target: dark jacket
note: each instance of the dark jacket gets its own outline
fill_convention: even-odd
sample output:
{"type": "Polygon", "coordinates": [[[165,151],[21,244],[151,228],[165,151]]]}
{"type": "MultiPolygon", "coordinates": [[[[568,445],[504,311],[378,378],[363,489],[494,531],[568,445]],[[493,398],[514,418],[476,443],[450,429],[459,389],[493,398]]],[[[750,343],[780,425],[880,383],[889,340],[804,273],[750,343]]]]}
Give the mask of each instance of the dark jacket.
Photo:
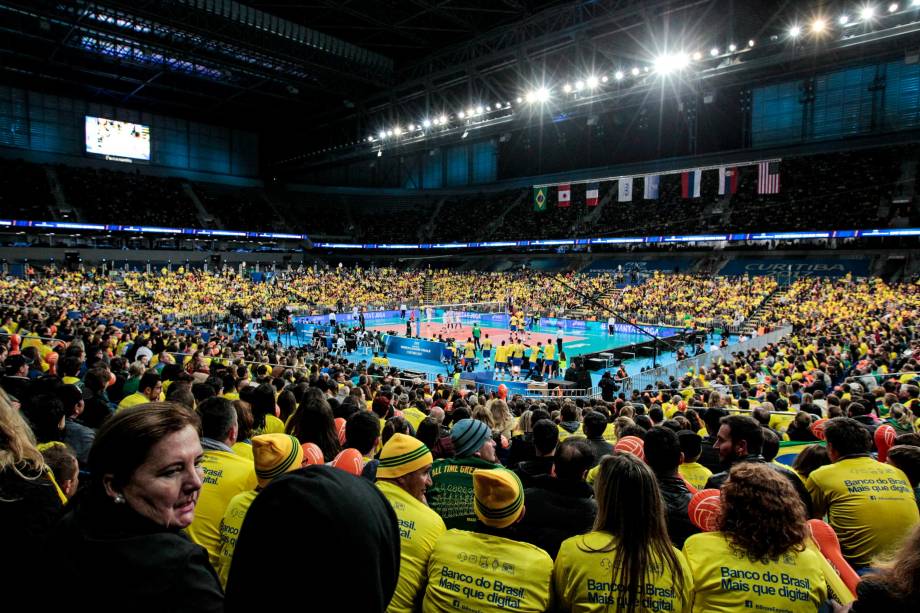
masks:
{"type": "Polygon", "coordinates": [[[664,477],[656,475],[661,493],[666,507],[666,519],[669,536],[674,546],[679,549],[683,547],[685,540],[690,536],[701,531],[692,522],[689,517],[688,508],[692,495],[684,480],[678,476],[670,476],[664,477]]]}
{"type": "Polygon", "coordinates": [[[719,454],[717,449],[713,447],[715,440],[715,436],[707,435],[701,440],[701,455],[697,463],[699,463],[714,473],[717,473],[723,470],[720,459],[719,454]]]}
{"type": "Polygon", "coordinates": [[[857,599],[850,608],[851,613],[865,613],[907,611],[920,611],[920,594],[914,593],[903,595],[897,594],[882,582],[875,579],[870,575],[857,584],[857,599]]]}
{"type": "Polygon", "coordinates": [[[5,566],[8,570],[4,574],[4,584],[18,589],[35,588],[36,574],[36,570],[48,561],[41,545],[61,514],[63,505],[50,479],[24,465],[18,465],[18,471],[8,468],[0,471],[0,523],[3,535],[3,548],[7,555],[8,562],[5,566]]]}
{"type": "Polygon", "coordinates": [[[612,454],[614,447],[613,445],[602,437],[599,438],[587,439],[587,443],[591,446],[594,451],[595,459],[594,465],[598,464],[603,456],[612,454]]]}
{"type": "Polygon", "coordinates": [[[590,532],[597,513],[597,504],[593,497],[593,489],[582,480],[577,481],[561,480],[547,475],[532,479],[533,486],[525,488],[525,514],[518,527],[518,539],[541,548],[555,558],[562,541],[573,536],[590,532]]]}
{"type": "Polygon", "coordinates": [[[52,532],[46,555],[55,561],[56,574],[55,589],[47,591],[46,595],[53,604],[44,602],[48,610],[62,609],[75,602],[93,602],[94,611],[132,611],[158,613],[165,611],[210,612],[223,611],[223,595],[217,575],[209,562],[206,550],[193,542],[181,531],[160,526],[137,513],[126,504],[116,504],[107,497],[96,496],[91,490],[81,492],[52,532]]]}
{"type": "Polygon", "coordinates": [[[506,466],[509,468],[515,468],[520,462],[536,458],[532,432],[527,432],[520,435],[516,435],[512,437],[508,458],[506,466]]]}
{"type": "Polygon", "coordinates": [[[531,460],[521,462],[514,468],[514,472],[517,474],[525,488],[530,487],[534,482],[537,477],[545,476],[549,476],[552,469],[554,460],[552,456],[547,457],[538,457],[531,460]]]}
{"type": "MultiPolygon", "coordinates": [[[[812,517],[812,502],[810,496],[801,479],[792,471],[771,462],[767,462],[760,454],[750,455],[733,463],[740,463],[744,462],[759,463],[765,464],[788,479],[793,486],[805,506],[806,512],[808,517],[812,517]]],[[[728,470],[713,474],[706,483],[706,489],[712,488],[716,489],[720,489],[728,477],[728,470]]]]}
{"type": "Polygon", "coordinates": [[[80,423],[68,417],[65,421],[65,426],[63,438],[63,442],[72,448],[81,467],[87,467],[89,452],[94,440],[95,435],[95,431],[80,423]]]}
{"type": "Polygon", "coordinates": [[[0,385],[6,393],[22,403],[24,402],[26,389],[30,382],[29,378],[16,376],[4,376],[0,381],[0,385]]]}
{"type": "Polygon", "coordinates": [[[870,436],[870,438],[873,442],[873,449],[874,447],[874,435],[880,423],[876,421],[871,415],[860,415],[852,418],[866,428],[870,436]]]}

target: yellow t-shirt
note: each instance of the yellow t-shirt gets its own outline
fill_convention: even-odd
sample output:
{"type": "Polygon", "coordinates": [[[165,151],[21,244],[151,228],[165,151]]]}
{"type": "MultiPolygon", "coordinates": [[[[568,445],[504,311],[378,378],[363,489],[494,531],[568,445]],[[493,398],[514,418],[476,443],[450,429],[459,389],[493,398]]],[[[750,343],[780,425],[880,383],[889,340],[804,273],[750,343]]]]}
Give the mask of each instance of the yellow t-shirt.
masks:
{"type": "MultiPolygon", "coordinates": [[[[605,613],[609,611],[626,610],[627,595],[619,592],[625,588],[620,584],[614,584],[611,569],[614,553],[610,551],[591,551],[606,548],[613,536],[606,532],[592,532],[587,534],[572,537],[563,541],[557,555],[553,572],[554,593],[561,609],[573,613],[605,613]]],[[[637,612],[681,611],[687,613],[691,612],[692,596],[692,578],[689,567],[681,551],[674,550],[683,574],[683,587],[676,585],[671,571],[658,559],[649,565],[645,581],[639,588],[637,612]]]]}
{"type": "Polygon", "coordinates": [[[216,568],[222,586],[226,588],[230,570],[232,559],[240,529],[247,512],[258,492],[251,490],[236,495],[229,502],[220,523],[219,530],[219,563],[216,568]]]}
{"type": "Polygon", "coordinates": [[[236,454],[254,461],[254,459],[252,444],[240,441],[238,441],[231,447],[236,454]]]}
{"type": "Polygon", "coordinates": [[[785,412],[789,414],[771,414],[769,424],[770,428],[778,432],[785,432],[788,428],[795,418],[795,412],[790,410],[785,412]]]}
{"type": "Polygon", "coordinates": [[[136,392],[123,398],[117,407],[118,411],[135,406],[151,402],[145,395],[140,392],[136,392]]]}
{"type": "Polygon", "coordinates": [[[417,431],[419,425],[427,416],[420,410],[414,406],[410,406],[402,411],[404,417],[412,426],[415,431],[417,431]]]}
{"type": "Polygon", "coordinates": [[[503,363],[507,361],[508,347],[503,345],[499,345],[496,349],[495,362],[498,363],[503,363]]]}
{"type": "Polygon", "coordinates": [[[240,493],[256,489],[257,483],[253,461],[233,453],[216,450],[208,450],[204,452],[201,464],[203,472],[203,482],[195,512],[194,520],[186,530],[192,540],[206,549],[213,567],[218,569],[220,548],[220,523],[231,499],[240,493]]]}
{"type": "Polygon", "coordinates": [[[268,414],[265,417],[265,424],[263,428],[253,431],[253,435],[268,434],[276,434],[285,432],[285,428],[284,423],[274,415],[268,414]]]}
{"type": "Polygon", "coordinates": [[[492,339],[486,338],[482,340],[480,344],[481,344],[482,350],[487,351],[492,349],[493,345],[492,339]]]}
{"type": "Polygon", "coordinates": [[[843,459],[813,471],[805,485],[812,499],[814,515],[820,517],[827,513],[828,521],[838,536],[843,554],[853,566],[869,566],[875,557],[889,553],[901,545],[903,540],[920,518],[912,489],[905,474],[896,467],[878,462],[867,456],[843,459]]]}
{"type": "Polygon", "coordinates": [[[547,361],[555,361],[555,345],[549,342],[544,348],[544,359],[547,361]]]}
{"type": "Polygon", "coordinates": [[[694,487],[699,490],[705,488],[705,484],[712,475],[712,471],[697,462],[680,464],[678,470],[681,476],[694,487]]]}
{"type": "Polygon", "coordinates": [[[438,540],[447,530],[440,516],[420,501],[398,486],[386,481],[378,481],[377,486],[391,504],[397,516],[401,547],[400,555],[401,559],[398,583],[392,599],[387,609],[387,613],[411,613],[417,610],[424,591],[429,558],[438,540]]]}
{"type": "Polygon", "coordinates": [[[747,610],[756,611],[755,605],[766,611],[790,613],[814,613],[827,597],[827,586],[818,554],[809,549],[799,552],[791,550],[781,555],[777,561],[766,564],[755,561],[732,549],[729,540],[720,532],[694,534],[685,541],[683,552],[691,570],[694,594],[693,611],[720,613],[734,613],[747,610]]]}
{"type": "Polygon", "coordinates": [[[475,357],[475,343],[469,342],[464,345],[464,358],[470,359],[475,357]]]}
{"type": "Polygon", "coordinates": [[[532,545],[496,536],[451,529],[442,535],[435,546],[427,566],[427,585],[422,609],[425,613],[467,611],[485,611],[507,610],[541,613],[551,609],[551,585],[553,565],[552,558],[544,551],[532,545]]]}

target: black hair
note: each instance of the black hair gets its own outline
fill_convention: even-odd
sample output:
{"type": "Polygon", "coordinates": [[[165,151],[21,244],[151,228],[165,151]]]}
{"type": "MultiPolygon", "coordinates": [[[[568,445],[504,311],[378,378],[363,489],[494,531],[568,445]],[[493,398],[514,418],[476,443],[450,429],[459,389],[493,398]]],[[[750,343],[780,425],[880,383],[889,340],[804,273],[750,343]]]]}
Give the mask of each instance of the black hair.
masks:
{"type": "Polygon", "coordinates": [[[381,432],[380,425],[380,418],[372,412],[368,411],[361,411],[351,415],[347,420],[345,428],[346,448],[355,448],[365,456],[371,453],[374,449],[374,444],[381,432]]]}
{"type": "Polygon", "coordinates": [[[721,419],[720,424],[729,426],[731,441],[746,441],[748,454],[760,454],[763,446],[763,433],[762,426],[755,420],[751,417],[744,415],[729,415],[721,419]]]}
{"type": "Polygon", "coordinates": [[[215,396],[204,401],[196,408],[201,421],[201,428],[202,436],[222,442],[226,440],[236,420],[236,411],[230,400],[222,397],[215,396]]]}
{"type": "Polygon", "coordinates": [[[653,427],[646,434],[644,440],[644,453],[646,462],[656,475],[663,476],[671,475],[676,470],[680,463],[681,453],[680,441],[676,433],[665,427],[653,427]]]}
{"type": "Polygon", "coordinates": [[[856,420],[845,417],[838,417],[830,419],[826,424],[825,437],[827,442],[838,455],[843,456],[868,453],[872,446],[872,441],[868,430],[856,420]]]}
{"type": "Polygon", "coordinates": [[[594,449],[583,439],[571,437],[558,444],[554,458],[555,477],[562,480],[577,481],[582,479],[588,470],[595,464],[596,460],[594,449]]]}
{"type": "Polygon", "coordinates": [[[533,428],[533,440],[536,451],[542,455],[547,455],[555,449],[559,441],[559,430],[557,426],[553,421],[546,419],[542,419],[534,423],[533,428]]]}

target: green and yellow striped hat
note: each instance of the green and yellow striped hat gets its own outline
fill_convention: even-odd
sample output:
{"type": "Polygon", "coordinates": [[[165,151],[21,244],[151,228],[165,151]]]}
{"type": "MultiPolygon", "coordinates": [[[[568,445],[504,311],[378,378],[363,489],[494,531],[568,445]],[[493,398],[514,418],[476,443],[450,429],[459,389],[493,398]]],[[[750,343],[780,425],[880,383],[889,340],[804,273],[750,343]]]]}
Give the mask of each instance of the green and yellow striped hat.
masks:
{"type": "Polygon", "coordinates": [[[415,471],[433,463],[433,457],[428,447],[418,439],[407,434],[395,433],[382,448],[376,473],[379,478],[394,479],[415,471]]]}
{"type": "Polygon", "coordinates": [[[478,469],[473,472],[474,502],[474,510],[477,517],[486,525],[497,528],[504,528],[511,525],[517,521],[524,512],[524,496],[522,484],[518,476],[513,472],[506,469],[478,469]]]}
{"type": "Polygon", "coordinates": [[[258,485],[263,488],[273,479],[287,472],[301,468],[304,452],[297,438],[287,434],[273,433],[254,436],[252,440],[254,463],[258,485]]]}

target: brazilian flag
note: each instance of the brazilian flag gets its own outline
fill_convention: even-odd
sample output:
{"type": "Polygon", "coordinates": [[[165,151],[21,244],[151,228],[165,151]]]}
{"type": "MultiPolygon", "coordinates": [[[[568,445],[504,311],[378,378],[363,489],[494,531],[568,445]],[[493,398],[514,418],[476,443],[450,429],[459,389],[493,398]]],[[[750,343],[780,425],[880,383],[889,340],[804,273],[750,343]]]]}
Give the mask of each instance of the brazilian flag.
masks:
{"type": "Polygon", "coordinates": [[[534,211],[547,211],[547,187],[534,187],[534,211]]]}

